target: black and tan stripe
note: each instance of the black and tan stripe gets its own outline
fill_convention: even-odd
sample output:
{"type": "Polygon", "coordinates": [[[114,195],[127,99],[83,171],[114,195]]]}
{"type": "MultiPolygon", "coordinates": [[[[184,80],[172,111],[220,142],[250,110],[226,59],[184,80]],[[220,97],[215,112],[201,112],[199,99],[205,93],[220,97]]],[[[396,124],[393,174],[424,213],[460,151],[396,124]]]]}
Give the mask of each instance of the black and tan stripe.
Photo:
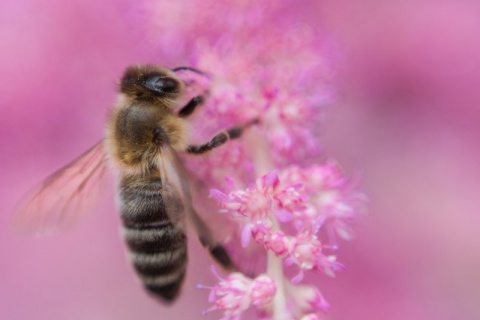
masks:
{"type": "Polygon", "coordinates": [[[174,301],[178,296],[180,292],[181,286],[185,277],[186,272],[186,268],[181,268],[183,269],[179,269],[177,273],[175,273],[175,278],[171,280],[169,276],[165,276],[166,281],[162,281],[161,283],[152,282],[146,283],[144,281],[144,286],[147,291],[156,297],[161,297],[164,302],[170,303],[174,301]]]}
{"type": "Polygon", "coordinates": [[[153,179],[149,180],[130,181],[128,180],[122,182],[119,193],[120,199],[120,205],[121,215],[124,225],[128,227],[131,226],[137,227],[139,226],[148,228],[148,225],[152,225],[165,223],[169,221],[161,191],[162,189],[162,181],[159,179],[153,179]]]}
{"type": "MultiPolygon", "coordinates": [[[[128,183],[122,183],[120,189],[121,214],[124,225],[123,234],[125,240],[130,251],[130,259],[145,288],[152,294],[168,302],[173,301],[178,295],[186,272],[187,256],[186,236],[183,229],[172,223],[167,215],[161,192],[161,179],[147,181],[136,181],[128,183]]],[[[169,204],[169,209],[174,208],[182,211],[182,203],[177,204],[169,204]]]]}
{"type": "Polygon", "coordinates": [[[182,229],[175,227],[172,223],[164,222],[165,223],[149,224],[148,227],[132,226],[123,228],[123,236],[130,250],[139,253],[156,253],[175,250],[177,248],[185,245],[186,237],[182,229]]]}
{"type": "Polygon", "coordinates": [[[130,257],[133,265],[144,285],[147,290],[153,294],[167,301],[173,301],[177,296],[179,292],[186,272],[187,260],[187,249],[185,241],[183,245],[173,250],[153,254],[151,253],[137,253],[131,252],[130,257]]]}

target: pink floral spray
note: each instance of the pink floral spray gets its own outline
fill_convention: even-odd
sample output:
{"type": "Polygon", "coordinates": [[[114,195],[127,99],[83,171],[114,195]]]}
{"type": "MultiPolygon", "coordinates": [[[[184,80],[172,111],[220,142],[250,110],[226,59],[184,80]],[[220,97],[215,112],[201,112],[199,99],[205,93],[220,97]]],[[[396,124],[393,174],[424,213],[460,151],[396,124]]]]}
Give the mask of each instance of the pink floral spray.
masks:
{"type": "Polygon", "coordinates": [[[335,97],[328,83],[332,71],[324,55],[325,47],[324,39],[317,30],[301,18],[310,16],[294,1],[208,1],[193,0],[184,2],[159,2],[154,5],[154,22],[159,24],[159,33],[165,41],[174,39],[178,54],[193,56],[190,64],[213,75],[210,80],[193,77],[190,88],[192,96],[198,90],[207,94],[207,99],[201,110],[193,116],[192,131],[199,142],[206,141],[219,131],[258,119],[258,123],[248,128],[242,138],[232,141],[202,157],[188,157],[184,159],[189,169],[210,191],[210,195],[220,206],[219,213],[228,218],[235,230],[228,244],[239,270],[223,278],[214,271],[220,282],[211,288],[209,300],[213,306],[205,312],[222,311],[224,320],[239,319],[242,313],[252,307],[259,310],[259,319],[285,319],[308,320],[319,319],[330,307],[319,289],[308,282],[308,275],[322,273],[331,277],[344,268],[337,258],[339,239],[348,240],[352,238],[352,224],[363,210],[366,197],[356,189],[356,181],[347,178],[335,160],[325,159],[318,142],[319,128],[322,122],[322,107],[335,97]],[[179,18],[183,25],[175,24],[179,18]]]}

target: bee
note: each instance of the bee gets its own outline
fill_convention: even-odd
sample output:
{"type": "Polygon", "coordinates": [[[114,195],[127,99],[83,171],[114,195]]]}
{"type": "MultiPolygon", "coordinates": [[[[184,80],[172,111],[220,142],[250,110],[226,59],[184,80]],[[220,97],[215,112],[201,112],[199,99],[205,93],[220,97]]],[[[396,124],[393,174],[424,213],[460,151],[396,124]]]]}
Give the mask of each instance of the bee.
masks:
{"type": "Polygon", "coordinates": [[[106,169],[111,166],[116,170],[118,181],[118,205],[123,226],[122,231],[133,267],[147,292],[165,302],[173,302],[178,296],[186,274],[187,252],[185,224],[187,219],[191,222],[201,244],[223,268],[231,270],[235,268],[226,250],[213,236],[211,230],[194,209],[187,172],[179,158],[179,153],[202,154],[222,145],[231,139],[239,138],[245,129],[257,121],[252,121],[242,126],[234,127],[216,134],[212,139],[202,145],[189,145],[187,139],[187,126],[186,119],[206,99],[202,94],[193,98],[175,113],[187,85],[179,77],[178,72],[192,72],[205,76],[209,75],[195,69],[184,66],[170,70],[160,66],[150,65],[135,65],[127,68],[120,81],[118,101],[109,114],[105,138],[71,163],[48,177],[39,188],[35,190],[18,212],[18,221],[23,225],[32,226],[36,229],[47,229],[61,224],[81,212],[76,204],[89,195],[92,186],[103,176],[106,169]]]}

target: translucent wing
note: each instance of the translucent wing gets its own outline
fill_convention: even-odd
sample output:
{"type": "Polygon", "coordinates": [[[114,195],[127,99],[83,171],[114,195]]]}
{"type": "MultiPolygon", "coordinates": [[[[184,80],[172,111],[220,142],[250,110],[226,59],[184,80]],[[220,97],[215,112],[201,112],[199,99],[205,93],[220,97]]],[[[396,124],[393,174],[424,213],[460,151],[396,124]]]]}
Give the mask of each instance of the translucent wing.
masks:
{"type": "MultiPolygon", "coordinates": [[[[173,194],[177,194],[182,200],[185,210],[182,215],[186,214],[189,221],[196,233],[201,245],[206,248],[215,260],[225,269],[233,270],[235,268],[226,250],[217,240],[209,225],[203,220],[195,209],[192,202],[192,194],[190,188],[190,183],[187,172],[177,154],[169,147],[162,148],[162,156],[158,162],[158,166],[164,185],[169,185],[171,189],[162,191],[166,205],[167,214],[169,215],[170,220],[176,222],[180,219],[177,212],[168,208],[168,202],[176,198],[173,194]],[[175,190],[173,193],[169,190],[175,190]]],[[[199,181],[196,187],[204,187],[199,181]]]]}
{"type": "Polygon", "coordinates": [[[169,220],[178,227],[185,229],[185,215],[191,206],[190,201],[191,203],[188,185],[181,172],[179,169],[179,165],[175,151],[168,146],[164,146],[156,163],[162,180],[162,195],[167,215],[169,216],[169,220]]]}
{"type": "Polygon", "coordinates": [[[105,176],[105,172],[107,167],[106,155],[104,149],[103,141],[100,141],[85,153],[71,163],[49,176],[35,189],[28,195],[26,200],[19,209],[14,222],[17,227],[22,231],[29,233],[42,234],[48,233],[57,228],[63,226],[70,224],[88,210],[88,206],[99,192],[97,188],[101,179],[105,176]]]}

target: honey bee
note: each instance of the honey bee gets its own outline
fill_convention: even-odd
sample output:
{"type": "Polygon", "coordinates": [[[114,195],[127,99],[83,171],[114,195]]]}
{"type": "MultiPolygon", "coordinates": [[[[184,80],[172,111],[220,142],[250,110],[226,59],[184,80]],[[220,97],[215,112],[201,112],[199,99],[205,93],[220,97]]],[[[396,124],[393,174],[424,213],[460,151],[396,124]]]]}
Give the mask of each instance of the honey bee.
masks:
{"type": "Polygon", "coordinates": [[[183,67],[170,70],[163,67],[151,65],[136,65],[128,67],[121,78],[118,101],[109,114],[105,138],[70,164],[48,177],[40,187],[34,191],[19,211],[18,220],[22,225],[32,226],[36,229],[47,229],[63,223],[80,212],[75,204],[89,196],[90,188],[103,174],[110,163],[116,171],[118,180],[118,204],[123,226],[123,236],[128,248],[130,260],[143,285],[149,293],[165,302],[173,302],[178,296],[186,273],[187,253],[185,222],[187,216],[197,234],[200,242],[224,269],[235,269],[225,248],[213,237],[210,229],[194,209],[187,173],[179,158],[179,153],[202,154],[222,145],[230,139],[238,138],[246,128],[257,121],[252,121],[242,126],[234,127],[216,134],[210,141],[200,145],[189,145],[187,141],[187,128],[185,120],[205,100],[203,95],[194,97],[176,113],[174,112],[186,86],[177,73],[185,70],[208,76],[199,70],[183,67]]]}

